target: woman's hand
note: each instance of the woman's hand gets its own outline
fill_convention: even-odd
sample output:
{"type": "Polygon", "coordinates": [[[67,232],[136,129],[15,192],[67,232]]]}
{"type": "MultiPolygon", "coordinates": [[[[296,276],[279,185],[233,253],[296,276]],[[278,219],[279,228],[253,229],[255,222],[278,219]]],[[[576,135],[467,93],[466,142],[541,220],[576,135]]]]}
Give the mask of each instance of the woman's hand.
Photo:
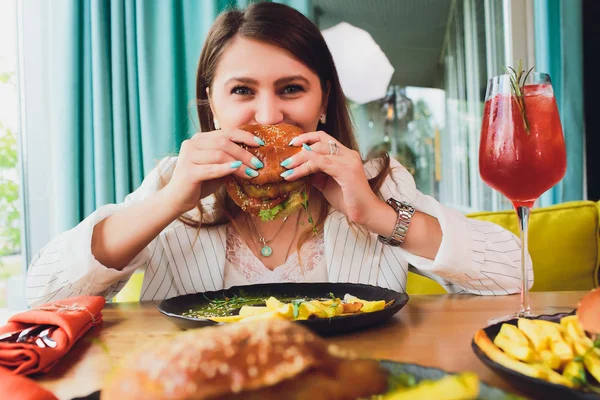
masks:
{"type": "Polygon", "coordinates": [[[249,132],[242,130],[216,130],[218,131],[196,133],[192,138],[183,142],[181,146],[176,166],[171,179],[164,190],[168,192],[172,206],[183,213],[196,207],[201,199],[211,194],[222,185],[222,178],[229,175],[234,174],[241,178],[249,179],[258,175],[257,169],[263,168],[262,162],[238,145],[242,143],[252,147],[264,145],[263,141],[249,132]]]}
{"type": "Polygon", "coordinates": [[[292,141],[291,145],[304,147],[302,151],[281,163],[283,166],[289,169],[281,175],[289,182],[314,173],[313,185],[322,192],[331,206],[345,214],[351,221],[364,226],[371,216],[371,211],[380,207],[382,202],[370,188],[363,167],[362,160],[359,153],[344,146],[328,134],[322,131],[301,134],[292,141]]]}

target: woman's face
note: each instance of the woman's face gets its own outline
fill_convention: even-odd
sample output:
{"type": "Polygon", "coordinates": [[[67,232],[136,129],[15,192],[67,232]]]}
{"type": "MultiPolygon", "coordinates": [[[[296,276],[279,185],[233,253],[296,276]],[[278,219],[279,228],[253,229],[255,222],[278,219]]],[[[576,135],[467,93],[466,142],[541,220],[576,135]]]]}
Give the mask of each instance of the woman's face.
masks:
{"type": "Polygon", "coordinates": [[[208,93],[213,113],[222,129],[238,128],[246,124],[270,124],[287,123],[295,125],[307,132],[315,131],[321,114],[325,112],[326,105],[318,76],[288,52],[276,46],[238,36],[228,43],[218,63],[213,83],[208,93]]]}

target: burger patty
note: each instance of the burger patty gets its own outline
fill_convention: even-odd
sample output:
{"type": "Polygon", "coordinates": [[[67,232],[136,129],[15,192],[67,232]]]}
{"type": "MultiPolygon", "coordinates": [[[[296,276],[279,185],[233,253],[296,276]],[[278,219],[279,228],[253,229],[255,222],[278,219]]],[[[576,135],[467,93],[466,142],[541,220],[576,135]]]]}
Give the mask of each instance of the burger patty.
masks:
{"type": "Polygon", "coordinates": [[[272,199],[285,198],[290,192],[300,188],[306,183],[303,181],[298,181],[290,182],[284,181],[276,183],[261,185],[256,185],[250,182],[238,180],[237,182],[240,186],[245,194],[252,198],[264,200],[265,199],[272,199]]]}

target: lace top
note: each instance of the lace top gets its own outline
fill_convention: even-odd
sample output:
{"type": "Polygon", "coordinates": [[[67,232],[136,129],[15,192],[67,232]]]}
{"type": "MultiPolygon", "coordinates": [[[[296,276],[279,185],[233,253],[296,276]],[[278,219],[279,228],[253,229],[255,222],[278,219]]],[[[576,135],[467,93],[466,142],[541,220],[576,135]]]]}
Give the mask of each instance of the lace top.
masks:
{"type": "Polygon", "coordinates": [[[293,282],[328,282],[327,268],[324,255],[324,239],[322,234],[308,241],[302,246],[300,256],[303,264],[300,264],[297,252],[292,253],[283,264],[270,271],[253,253],[236,230],[228,226],[226,244],[226,259],[224,271],[224,287],[228,288],[232,286],[262,283],[293,282]]]}

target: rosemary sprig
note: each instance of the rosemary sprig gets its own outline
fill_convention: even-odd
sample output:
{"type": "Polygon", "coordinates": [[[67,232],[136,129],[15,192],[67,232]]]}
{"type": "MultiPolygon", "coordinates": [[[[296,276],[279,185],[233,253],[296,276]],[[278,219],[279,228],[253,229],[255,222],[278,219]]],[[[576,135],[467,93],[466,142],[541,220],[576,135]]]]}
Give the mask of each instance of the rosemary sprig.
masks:
{"type": "Polygon", "coordinates": [[[528,77],[533,70],[533,67],[527,71],[523,70],[522,60],[517,61],[517,66],[516,70],[509,66],[503,69],[509,76],[511,83],[511,87],[512,95],[514,96],[522,117],[524,126],[528,135],[530,131],[530,127],[526,114],[526,108],[524,96],[524,88],[528,77]]]}

